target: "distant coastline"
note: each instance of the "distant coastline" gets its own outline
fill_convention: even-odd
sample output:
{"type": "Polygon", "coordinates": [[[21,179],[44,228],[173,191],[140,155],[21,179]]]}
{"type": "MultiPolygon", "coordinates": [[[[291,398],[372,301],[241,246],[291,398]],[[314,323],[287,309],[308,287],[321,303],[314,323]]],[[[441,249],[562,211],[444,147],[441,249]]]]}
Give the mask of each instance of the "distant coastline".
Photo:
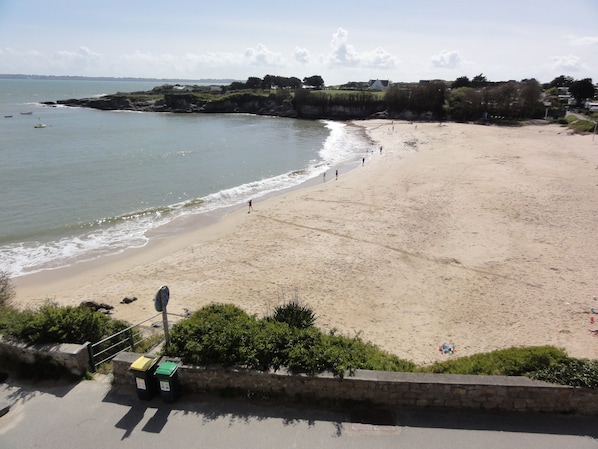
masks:
{"type": "Polygon", "coordinates": [[[219,84],[226,85],[239,80],[231,79],[198,79],[194,80],[188,79],[162,78],[147,78],[125,77],[96,77],[57,75],[42,75],[20,74],[0,74],[0,79],[13,79],[46,80],[65,80],[74,81],[78,80],[95,81],[127,81],[170,82],[183,82],[207,84],[219,84]]]}

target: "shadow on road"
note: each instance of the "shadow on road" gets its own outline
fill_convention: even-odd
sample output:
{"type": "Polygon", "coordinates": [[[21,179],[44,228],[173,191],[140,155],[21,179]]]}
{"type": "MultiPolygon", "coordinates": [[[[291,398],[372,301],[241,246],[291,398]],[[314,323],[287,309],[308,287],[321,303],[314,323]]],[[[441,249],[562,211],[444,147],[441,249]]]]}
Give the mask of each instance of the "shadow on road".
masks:
{"type": "Polygon", "coordinates": [[[159,395],[147,402],[138,399],[133,388],[120,387],[111,389],[104,399],[105,402],[114,403],[131,407],[115,426],[126,430],[125,439],[141,421],[146,413],[154,413],[142,430],[147,432],[158,433],[162,430],[173,413],[193,414],[203,422],[226,419],[231,423],[259,421],[270,419],[280,419],[285,426],[294,425],[301,422],[311,427],[318,421],[329,422],[335,426],[337,435],[342,435],[345,430],[361,424],[382,428],[403,427],[493,431],[598,437],[597,417],[573,415],[537,413],[516,413],[415,408],[392,408],[369,405],[331,406],[239,398],[226,398],[211,394],[197,394],[185,395],[172,404],[163,403],[159,395]]]}

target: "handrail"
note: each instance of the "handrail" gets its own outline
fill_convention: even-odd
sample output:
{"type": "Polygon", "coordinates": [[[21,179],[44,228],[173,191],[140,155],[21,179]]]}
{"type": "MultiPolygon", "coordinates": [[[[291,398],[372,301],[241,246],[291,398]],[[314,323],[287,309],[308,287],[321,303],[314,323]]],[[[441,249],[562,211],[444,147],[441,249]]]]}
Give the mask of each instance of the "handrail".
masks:
{"type": "MultiPolygon", "coordinates": [[[[141,326],[149,321],[154,319],[163,313],[158,313],[138,323],[132,325],[109,336],[97,342],[87,345],[88,350],[89,364],[92,371],[95,372],[98,365],[110,361],[119,354],[128,349],[134,350],[134,338],[142,334],[139,330],[135,331],[134,328],[140,328],[141,326]],[[126,333],[126,337],[121,337],[117,342],[112,344],[98,352],[94,352],[94,349],[107,342],[108,342],[126,333]],[[99,356],[103,356],[107,353],[116,349],[116,352],[96,362],[96,358],[99,356]],[[126,342],[126,346],[118,351],[118,348],[126,342]]],[[[139,343],[148,339],[146,338],[139,341],[139,343]]]]}
{"type": "Polygon", "coordinates": [[[136,324],[132,325],[127,328],[120,331],[95,343],[92,344],[92,346],[96,346],[103,343],[120,334],[132,329],[153,319],[160,315],[162,313],[158,313],[148,318],[147,319],[136,324]]]}

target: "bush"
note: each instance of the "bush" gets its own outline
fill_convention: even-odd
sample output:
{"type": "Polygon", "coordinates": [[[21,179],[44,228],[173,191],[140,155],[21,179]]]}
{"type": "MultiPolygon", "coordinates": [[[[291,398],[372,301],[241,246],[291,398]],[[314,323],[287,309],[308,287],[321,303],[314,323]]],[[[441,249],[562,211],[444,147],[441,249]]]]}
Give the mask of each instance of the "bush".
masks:
{"type": "Polygon", "coordinates": [[[567,358],[559,363],[537,371],[530,374],[531,378],[538,380],[565,385],[579,387],[598,388],[598,360],[594,360],[567,358]]]}
{"type": "Polygon", "coordinates": [[[31,319],[23,330],[22,340],[32,343],[77,343],[81,344],[87,341],[95,342],[101,340],[110,318],[104,315],[82,307],[61,307],[52,303],[48,303],[40,308],[37,312],[32,315],[31,319]]]}
{"type": "Polygon", "coordinates": [[[420,370],[424,372],[461,374],[519,376],[551,367],[560,363],[567,358],[565,351],[551,346],[542,346],[538,347],[512,348],[464,357],[436,363],[420,370]]]}
{"type": "Polygon", "coordinates": [[[315,328],[303,329],[291,328],[288,337],[289,338],[288,345],[287,359],[285,365],[293,372],[304,372],[313,375],[317,374],[333,367],[326,353],[322,333],[315,328]]]}
{"type": "Polygon", "coordinates": [[[260,320],[257,324],[257,332],[254,339],[254,348],[255,362],[253,367],[258,369],[265,370],[273,369],[277,370],[286,365],[290,341],[289,336],[291,331],[289,325],[286,323],[265,319],[267,320],[260,320]]]}
{"type": "Polygon", "coordinates": [[[196,365],[220,364],[225,366],[256,364],[255,351],[252,343],[257,330],[257,322],[255,317],[250,316],[238,307],[231,304],[216,304],[200,309],[189,318],[173,326],[170,333],[169,353],[181,357],[184,362],[196,365]]]}
{"type": "Polygon", "coordinates": [[[82,344],[88,341],[96,342],[113,333],[126,328],[128,324],[121,321],[114,320],[103,314],[95,312],[88,308],[68,306],[64,307],[48,302],[36,310],[18,311],[9,307],[3,312],[4,317],[0,322],[0,332],[9,338],[31,344],[58,343],[73,343],[82,344]]]}
{"type": "Polygon", "coordinates": [[[379,350],[373,345],[364,343],[358,338],[350,338],[338,336],[333,333],[324,334],[313,326],[314,314],[310,309],[298,306],[296,302],[278,309],[275,315],[278,319],[270,316],[260,320],[247,314],[234,305],[210,305],[198,311],[186,320],[176,324],[171,330],[169,347],[165,350],[168,355],[180,357],[184,363],[199,365],[219,364],[225,366],[237,365],[265,370],[286,367],[292,371],[314,375],[324,371],[330,371],[341,378],[346,370],[353,371],[357,369],[383,369],[397,371],[412,371],[416,365],[379,350]]]}

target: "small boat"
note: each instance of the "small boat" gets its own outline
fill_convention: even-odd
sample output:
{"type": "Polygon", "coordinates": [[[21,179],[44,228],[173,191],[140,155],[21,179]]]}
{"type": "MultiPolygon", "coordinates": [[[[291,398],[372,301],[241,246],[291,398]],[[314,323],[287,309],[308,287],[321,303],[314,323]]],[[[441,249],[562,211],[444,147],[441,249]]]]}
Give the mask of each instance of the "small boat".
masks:
{"type": "Polygon", "coordinates": [[[24,115],[32,115],[32,111],[27,111],[29,112],[22,112],[19,114],[24,115]]]}
{"type": "Polygon", "coordinates": [[[46,126],[46,124],[40,123],[35,125],[34,124],[34,128],[45,128],[46,126]]]}
{"type": "Polygon", "coordinates": [[[14,116],[10,115],[5,115],[4,118],[11,118],[14,116]]]}

